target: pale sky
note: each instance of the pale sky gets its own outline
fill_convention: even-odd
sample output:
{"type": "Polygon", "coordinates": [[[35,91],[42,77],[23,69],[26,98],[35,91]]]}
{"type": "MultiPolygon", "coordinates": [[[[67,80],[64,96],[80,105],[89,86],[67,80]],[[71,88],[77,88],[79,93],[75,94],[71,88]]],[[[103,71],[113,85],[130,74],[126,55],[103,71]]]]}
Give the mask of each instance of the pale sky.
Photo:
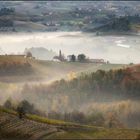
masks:
{"type": "Polygon", "coordinates": [[[140,45],[139,47],[140,41],[139,36],[95,36],[94,34],[90,34],[78,32],[52,32],[48,33],[21,33],[1,34],[0,37],[0,48],[6,53],[19,53],[17,52],[23,53],[23,52],[25,48],[38,47],[42,47],[46,48],[50,50],[51,49],[56,52],[58,52],[60,48],[65,55],[74,54],[84,53],[91,58],[102,58],[106,60],[110,60],[111,62],[118,63],[128,63],[132,62],[135,63],[139,63],[140,57],[140,45]]]}

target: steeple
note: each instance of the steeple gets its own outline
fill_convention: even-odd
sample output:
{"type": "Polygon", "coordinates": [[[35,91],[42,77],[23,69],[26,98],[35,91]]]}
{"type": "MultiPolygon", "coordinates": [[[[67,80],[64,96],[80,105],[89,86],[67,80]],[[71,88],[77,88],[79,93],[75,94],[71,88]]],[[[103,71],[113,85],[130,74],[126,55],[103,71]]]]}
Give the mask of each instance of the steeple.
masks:
{"type": "Polygon", "coordinates": [[[59,50],[59,58],[62,58],[61,50],[59,50]]]}

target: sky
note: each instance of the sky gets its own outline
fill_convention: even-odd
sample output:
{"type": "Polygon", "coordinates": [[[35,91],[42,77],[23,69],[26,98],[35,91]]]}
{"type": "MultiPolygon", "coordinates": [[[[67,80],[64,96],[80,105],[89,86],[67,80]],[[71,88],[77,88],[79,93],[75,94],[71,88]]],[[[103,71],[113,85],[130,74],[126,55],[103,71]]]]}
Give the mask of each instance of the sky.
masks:
{"type": "Polygon", "coordinates": [[[50,50],[51,49],[57,53],[60,49],[65,55],[66,56],[70,54],[74,54],[77,55],[80,53],[84,53],[87,57],[94,58],[102,58],[106,60],[108,60],[113,63],[131,63],[131,62],[135,63],[139,63],[140,57],[140,48],[139,44],[140,44],[139,36],[96,36],[93,34],[77,32],[49,32],[47,33],[19,33],[13,34],[15,33],[7,34],[1,34],[0,37],[0,42],[1,54],[4,53],[10,54],[13,53],[23,53],[25,48],[38,47],[43,47],[50,50]]]}

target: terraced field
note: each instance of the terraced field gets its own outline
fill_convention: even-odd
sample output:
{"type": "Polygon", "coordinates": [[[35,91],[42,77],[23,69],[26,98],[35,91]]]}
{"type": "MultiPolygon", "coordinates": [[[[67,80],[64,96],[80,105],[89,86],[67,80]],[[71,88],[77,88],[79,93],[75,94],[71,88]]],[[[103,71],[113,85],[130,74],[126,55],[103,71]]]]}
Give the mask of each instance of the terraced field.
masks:
{"type": "Polygon", "coordinates": [[[59,131],[60,131],[59,129],[54,126],[48,124],[42,123],[41,123],[27,119],[19,119],[17,116],[5,113],[0,113],[0,133],[1,131],[0,137],[7,138],[22,139],[23,137],[23,139],[27,138],[33,140],[37,140],[41,139],[45,136],[46,137],[50,135],[59,131]]]}
{"type": "Polygon", "coordinates": [[[56,120],[55,121],[49,120],[46,117],[46,121],[42,119],[42,117],[35,118],[33,114],[32,118],[31,115],[27,115],[24,119],[19,119],[17,115],[13,112],[8,111],[0,110],[0,140],[27,140],[37,140],[56,139],[105,139],[103,138],[112,139],[139,139],[140,137],[140,130],[124,129],[117,129],[113,128],[113,129],[98,127],[88,126],[65,122],[61,122],[56,120]]]}
{"type": "Polygon", "coordinates": [[[13,138],[12,140],[17,140],[22,139],[24,140],[25,138],[31,140],[38,140],[47,139],[51,137],[53,135],[57,133],[62,134],[66,131],[88,131],[95,130],[98,128],[89,126],[77,124],[76,123],[66,122],[55,120],[50,120],[46,118],[28,114],[22,119],[19,119],[16,112],[6,109],[0,107],[0,139],[2,138],[5,140],[13,138]]]}

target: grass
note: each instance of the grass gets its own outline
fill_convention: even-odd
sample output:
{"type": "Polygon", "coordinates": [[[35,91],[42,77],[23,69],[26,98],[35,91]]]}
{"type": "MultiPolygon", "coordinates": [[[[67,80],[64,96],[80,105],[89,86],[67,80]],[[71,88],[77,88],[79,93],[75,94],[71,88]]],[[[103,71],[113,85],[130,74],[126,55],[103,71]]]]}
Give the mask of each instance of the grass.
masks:
{"type": "Polygon", "coordinates": [[[0,107],[0,112],[3,112],[14,115],[16,115],[18,114],[14,111],[6,108],[0,107]]]}
{"type": "MultiPolygon", "coordinates": [[[[32,120],[43,123],[45,123],[53,125],[73,125],[73,123],[63,122],[65,121],[54,120],[48,119],[44,117],[41,117],[36,115],[26,114],[26,118],[32,120]]],[[[0,108],[0,112],[4,112],[10,114],[18,116],[16,115],[18,115],[16,111],[8,109],[1,107],[0,108]]]]}
{"type": "MultiPolygon", "coordinates": [[[[75,123],[62,121],[60,120],[49,119],[45,117],[43,117],[36,115],[30,114],[26,114],[25,118],[27,119],[41,123],[45,123],[50,125],[54,125],[59,127],[61,128],[74,127],[72,128],[76,127],[80,128],[78,127],[90,129],[95,129],[95,127],[86,125],[82,125],[75,123]]],[[[1,107],[0,108],[0,112],[3,112],[17,116],[18,115],[16,111],[8,109],[1,107]]]]}
{"type": "MultiPolygon", "coordinates": [[[[82,125],[74,123],[61,121],[57,120],[48,119],[44,117],[42,117],[35,115],[27,114],[26,117],[26,119],[32,120],[41,123],[53,125],[58,128],[60,128],[60,130],[62,130],[52,134],[53,135],[46,136],[43,138],[44,140],[47,139],[139,139],[140,134],[140,130],[129,129],[125,129],[111,128],[113,129],[97,127],[92,126],[82,125]],[[75,129],[76,128],[78,129],[75,129]]],[[[0,112],[4,112],[8,114],[16,115],[18,114],[14,111],[0,107],[0,112]]]]}
{"type": "Polygon", "coordinates": [[[27,114],[26,117],[27,118],[31,120],[38,121],[36,122],[46,123],[52,125],[59,125],[57,126],[62,125],[77,125],[74,123],[66,122],[58,120],[48,119],[44,117],[42,117],[35,115],[27,114]]]}
{"type": "Polygon", "coordinates": [[[140,132],[139,130],[133,130],[117,129],[103,129],[105,130],[101,130],[86,132],[81,132],[75,131],[67,132],[69,131],[61,133],[56,133],[50,137],[47,138],[50,139],[138,139],[140,132]]]}

